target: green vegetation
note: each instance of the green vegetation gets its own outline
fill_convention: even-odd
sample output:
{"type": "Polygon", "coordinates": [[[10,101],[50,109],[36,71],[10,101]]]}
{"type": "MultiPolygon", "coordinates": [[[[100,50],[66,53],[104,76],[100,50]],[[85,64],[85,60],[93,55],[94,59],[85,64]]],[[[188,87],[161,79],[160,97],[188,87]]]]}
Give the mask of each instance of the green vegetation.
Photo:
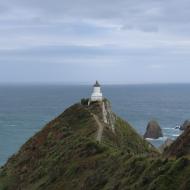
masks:
{"type": "Polygon", "coordinates": [[[83,98],[82,100],[81,98],[81,104],[84,105],[88,105],[89,99],[87,98],[88,99],[83,98]]]}
{"type": "Polygon", "coordinates": [[[155,148],[136,133],[134,129],[126,122],[116,116],[115,125],[115,133],[109,127],[109,126],[102,122],[101,115],[101,109],[100,105],[97,101],[89,107],[84,104],[76,104],[69,108],[62,114],[48,124],[38,133],[25,143],[17,154],[12,156],[4,166],[0,169],[0,190],[79,190],[165,190],[185,190],[190,189],[190,182],[189,178],[190,170],[190,162],[186,155],[177,159],[170,159],[159,154],[155,148]],[[97,124],[94,119],[93,114],[97,115],[104,126],[104,129],[101,143],[96,141],[97,129],[97,124]]]}

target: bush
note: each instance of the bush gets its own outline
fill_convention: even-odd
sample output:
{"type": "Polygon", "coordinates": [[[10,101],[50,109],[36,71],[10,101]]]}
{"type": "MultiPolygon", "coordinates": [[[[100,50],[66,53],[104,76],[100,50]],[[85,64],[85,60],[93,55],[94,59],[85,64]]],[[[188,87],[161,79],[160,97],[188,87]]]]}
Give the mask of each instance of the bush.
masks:
{"type": "Polygon", "coordinates": [[[105,151],[106,149],[106,147],[102,146],[104,145],[99,144],[96,142],[90,142],[86,144],[86,148],[85,149],[88,154],[89,155],[93,155],[101,153],[105,151]]]}
{"type": "Polygon", "coordinates": [[[81,104],[84,105],[88,105],[89,99],[87,99],[83,98],[82,100],[81,98],[81,104]]]}

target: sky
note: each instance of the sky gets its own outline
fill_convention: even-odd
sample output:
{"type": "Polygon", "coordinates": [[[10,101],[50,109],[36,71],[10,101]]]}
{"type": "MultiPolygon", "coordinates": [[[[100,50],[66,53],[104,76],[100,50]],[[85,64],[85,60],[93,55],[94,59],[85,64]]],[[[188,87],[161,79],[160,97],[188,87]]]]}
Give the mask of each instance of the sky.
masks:
{"type": "Polygon", "coordinates": [[[49,83],[72,84],[87,84],[98,80],[106,84],[130,84],[153,83],[190,83],[190,1],[188,0],[79,0],[0,0],[0,83],[49,83]]]}

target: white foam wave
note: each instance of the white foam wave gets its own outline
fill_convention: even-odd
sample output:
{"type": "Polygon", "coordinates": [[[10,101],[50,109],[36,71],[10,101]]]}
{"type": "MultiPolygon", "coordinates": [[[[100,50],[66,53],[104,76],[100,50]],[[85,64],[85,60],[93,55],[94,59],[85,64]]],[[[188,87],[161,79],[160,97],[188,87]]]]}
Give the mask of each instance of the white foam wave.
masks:
{"type": "Polygon", "coordinates": [[[180,136],[180,134],[172,134],[172,136],[176,137],[180,136]]]}
{"type": "Polygon", "coordinates": [[[147,138],[146,139],[146,140],[155,141],[164,141],[168,138],[165,136],[163,137],[161,137],[157,139],[147,138]]]}
{"type": "Polygon", "coordinates": [[[162,129],[169,130],[177,130],[178,131],[180,129],[176,128],[164,128],[162,129]]]}

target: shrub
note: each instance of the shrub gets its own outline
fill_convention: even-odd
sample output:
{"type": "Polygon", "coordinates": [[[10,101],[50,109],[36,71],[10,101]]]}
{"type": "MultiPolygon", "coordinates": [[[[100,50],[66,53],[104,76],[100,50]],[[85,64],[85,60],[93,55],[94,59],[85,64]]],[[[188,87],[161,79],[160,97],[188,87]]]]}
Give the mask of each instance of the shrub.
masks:
{"type": "Polygon", "coordinates": [[[87,99],[83,98],[82,100],[81,98],[81,104],[84,105],[88,105],[89,99],[87,99]]]}

